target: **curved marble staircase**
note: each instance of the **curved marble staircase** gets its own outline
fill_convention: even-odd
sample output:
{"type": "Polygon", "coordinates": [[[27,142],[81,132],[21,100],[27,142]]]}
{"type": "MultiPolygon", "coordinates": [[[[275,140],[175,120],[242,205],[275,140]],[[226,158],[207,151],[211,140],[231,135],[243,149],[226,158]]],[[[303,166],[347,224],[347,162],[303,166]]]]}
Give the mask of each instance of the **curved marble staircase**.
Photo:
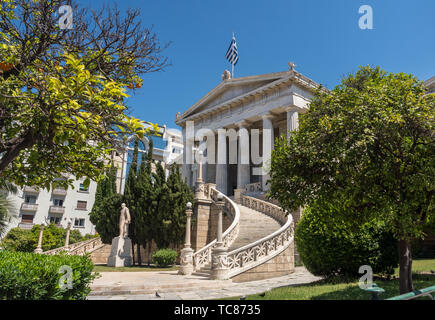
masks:
{"type": "MultiPolygon", "coordinates": [[[[239,229],[237,237],[228,249],[228,252],[235,250],[255,242],[271,234],[276,231],[281,227],[280,223],[273,218],[262,213],[244,206],[236,204],[240,210],[239,229]]],[[[211,272],[211,263],[209,262],[193,274],[196,275],[209,277],[211,272]]]]}
{"type": "MultiPolygon", "coordinates": [[[[268,277],[291,273],[294,269],[293,219],[291,214],[287,215],[279,206],[266,201],[245,195],[241,195],[241,204],[237,204],[231,199],[224,196],[225,210],[233,219],[231,226],[223,233],[223,241],[228,253],[227,260],[223,262],[229,270],[228,275],[234,280],[243,281],[264,279],[268,277]]],[[[211,278],[212,251],[216,244],[216,239],[193,254],[195,274],[211,278]]],[[[213,184],[206,184],[204,192],[211,199],[215,201],[219,192],[213,184]]]]}

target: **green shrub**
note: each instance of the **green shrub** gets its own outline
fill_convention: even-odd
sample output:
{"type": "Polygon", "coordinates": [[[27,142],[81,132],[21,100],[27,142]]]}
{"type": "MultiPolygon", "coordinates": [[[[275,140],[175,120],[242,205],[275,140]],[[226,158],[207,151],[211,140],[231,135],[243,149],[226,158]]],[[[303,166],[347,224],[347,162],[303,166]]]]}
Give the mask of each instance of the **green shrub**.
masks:
{"type": "MultiPolygon", "coordinates": [[[[10,251],[27,252],[32,252],[36,249],[39,237],[40,229],[40,225],[34,225],[31,230],[25,230],[18,228],[12,228],[0,243],[0,247],[10,251]]],[[[64,246],[66,235],[66,229],[60,228],[53,224],[51,224],[44,228],[42,246],[43,251],[47,251],[53,249],[64,246]]],[[[89,239],[96,236],[85,235],[83,237],[78,230],[70,230],[70,239],[69,244],[71,244],[89,239]]]]}
{"type": "Polygon", "coordinates": [[[13,252],[4,250],[0,252],[0,300],[57,300],[61,299],[66,300],[84,300],[90,291],[89,284],[99,275],[92,272],[94,265],[88,256],[50,255],[19,252],[13,252]],[[67,266],[71,267],[72,283],[72,289],[60,287],[59,281],[67,272],[61,272],[61,266],[67,266]]]}
{"type": "Polygon", "coordinates": [[[7,234],[0,244],[0,247],[10,251],[29,252],[33,252],[37,245],[37,240],[38,240],[30,230],[24,230],[20,228],[12,228],[7,234]]]}
{"type": "Polygon", "coordinates": [[[169,249],[161,249],[152,254],[152,261],[160,267],[166,267],[175,264],[177,253],[175,250],[169,249]]]}
{"type": "Polygon", "coordinates": [[[385,226],[373,222],[364,224],[360,226],[349,226],[335,218],[333,213],[324,211],[325,209],[313,206],[304,210],[303,215],[297,226],[295,234],[296,245],[301,259],[307,269],[314,275],[328,277],[339,275],[350,277],[356,277],[361,276],[358,272],[360,266],[365,265],[371,266],[374,273],[383,274],[391,274],[398,265],[397,248],[397,242],[391,233],[386,230],[385,226]]]}

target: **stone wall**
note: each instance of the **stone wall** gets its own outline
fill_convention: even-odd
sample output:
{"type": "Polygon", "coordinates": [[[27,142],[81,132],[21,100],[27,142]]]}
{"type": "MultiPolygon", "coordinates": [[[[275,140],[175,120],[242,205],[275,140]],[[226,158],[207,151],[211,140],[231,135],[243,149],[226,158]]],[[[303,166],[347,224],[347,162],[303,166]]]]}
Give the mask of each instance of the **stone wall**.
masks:
{"type": "Polygon", "coordinates": [[[198,200],[194,210],[193,220],[196,222],[193,225],[191,236],[191,244],[193,250],[197,251],[203,247],[207,244],[208,237],[208,233],[210,221],[210,214],[211,200],[198,200]]]}
{"type": "MultiPolygon", "coordinates": [[[[196,252],[217,238],[217,228],[218,208],[213,204],[209,201],[202,201],[197,204],[195,209],[195,213],[194,217],[195,223],[194,223],[191,237],[192,247],[196,252]]],[[[223,217],[223,223],[222,227],[223,233],[232,224],[232,220],[228,214],[224,210],[223,217]]]]}
{"type": "Polygon", "coordinates": [[[97,249],[90,254],[90,257],[93,263],[96,264],[107,264],[108,257],[110,256],[111,250],[111,245],[109,244],[104,244],[103,246],[97,249]]]}
{"type": "Polygon", "coordinates": [[[289,247],[280,254],[276,256],[267,262],[251,269],[232,278],[232,282],[242,282],[253,281],[283,276],[294,272],[294,242],[292,242],[289,247]]]}
{"type": "MultiPolygon", "coordinates": [[[[102,247],[96,250],[91,253],[90,257],[94,264],[107,264],[107,260],[110,255],[111,249],[111,244],[104,244],[102,247]]],[[[153,240],[152,245],[148,245],[144,248],[142,245],[140,251],[141,255],[142,265],[152,264],[152,254],[159,249],[157,247],[153,240]],[[151,251],[147,250],[151,249],[151,251]]],[[[183,246],[177,246],[172,245],[168,247],[177,251],[177,255],[176,264],[180,264],[180,253],[183,246]]],[[[135,258],[136,266],[138,263],[138,256],[137,245],[135,245],[135,258]]]]}

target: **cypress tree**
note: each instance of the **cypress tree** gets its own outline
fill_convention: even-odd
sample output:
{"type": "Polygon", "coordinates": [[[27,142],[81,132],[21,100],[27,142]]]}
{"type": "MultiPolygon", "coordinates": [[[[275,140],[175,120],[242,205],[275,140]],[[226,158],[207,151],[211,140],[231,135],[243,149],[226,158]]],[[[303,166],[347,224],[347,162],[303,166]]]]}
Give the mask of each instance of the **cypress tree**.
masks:
{"type": "Polygon", "coordinates": [[[129,209],[131,218],[131,222],[129,226],[129,236],[132,242],[133,265],[135,263],[135,258],[134,247],[137,242],[136,235],[136,225],[137,209],[136,204],[137,186],[136,188],[137,180],[137,175],[138,153],[138,146],[139,142],[138,139],[135,139],[134,144],[134,148],[132,160],[125,185],[124,196],[124,201],[126,205],[129,209]]]}
{"type": "Polygon", "coordinates": [[[112,239],[118,235],[119,231],[119,212],[122,201],[122,197],[116,193],[116,168],[112,166],[112,167],[108,169],[106,176],[98,182],[97,187],[94,205],[90,213],[90,221],[96,226],[96,230],[99,234],[103,242],[103,243],[110,244],[112,239]]]}

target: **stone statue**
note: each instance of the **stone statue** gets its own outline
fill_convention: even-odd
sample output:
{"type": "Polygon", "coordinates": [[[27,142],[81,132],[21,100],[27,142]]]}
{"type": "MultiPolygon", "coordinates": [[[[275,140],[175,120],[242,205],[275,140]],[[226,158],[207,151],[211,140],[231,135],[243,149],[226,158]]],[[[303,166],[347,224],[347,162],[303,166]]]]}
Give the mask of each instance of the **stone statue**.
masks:
{"type": "Polygon", "coordinates": [[[112,239],[111,252],[109,258],[108,256],[107,265],[113,267],[123,267],[132,265],[132,254],[131,256],[132,249],[132,245],[131,240],[128,236],[128,227],[131,221],[131,217],[128,209],[124,203],[122,203],[121,207],[119,223],[119,236],[112,239]]]}
{"type": "Polygon", "coordinates": [[[231,79],[231,73],[227,70],[226,69],[222,75],[222,81],[228,80],[231,79]]]}
{"type": "Polygon", "coordinates": [[[128,237],[128,225],[129,225],[131,221],[131,217],[129,211],[130,210],[126,207],[125,203],[122,203],[121,207],[122,207],[120,214],[120,218],[119,223],[120,233],[119,237],[122,238],[128,237]]]}

